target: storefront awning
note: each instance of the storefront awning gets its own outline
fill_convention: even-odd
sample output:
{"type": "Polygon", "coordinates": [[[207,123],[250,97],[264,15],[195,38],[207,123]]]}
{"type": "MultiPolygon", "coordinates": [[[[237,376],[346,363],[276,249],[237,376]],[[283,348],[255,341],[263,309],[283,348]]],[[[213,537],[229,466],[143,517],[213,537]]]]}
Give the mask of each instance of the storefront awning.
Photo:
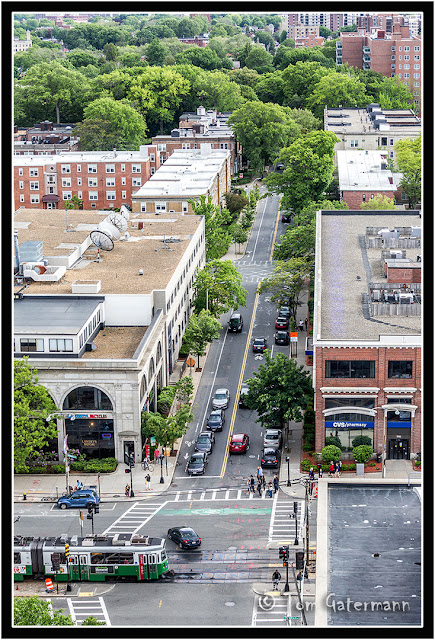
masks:
{"type": "Polygon", "coordinates": [[[60,196],[56,194],[47,194],[42,197],[42,202],[59,202],[60,198],[60,196]]]}

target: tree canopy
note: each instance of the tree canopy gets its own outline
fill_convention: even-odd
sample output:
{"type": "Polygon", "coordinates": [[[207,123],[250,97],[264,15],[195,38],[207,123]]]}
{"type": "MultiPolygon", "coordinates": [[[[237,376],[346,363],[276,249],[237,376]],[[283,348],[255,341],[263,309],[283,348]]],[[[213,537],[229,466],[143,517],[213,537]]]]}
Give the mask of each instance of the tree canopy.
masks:
{"type": "Polygon", "coordinates": [[[247,291],[241,285],[242,276],[241,275],[231,260],[210,260],[203,269],[197,272],[194,285],[195,296],[193,304],[196,313],[200,312],[200,310],[208,308],[211,314],[217,317],[232,309],[236,310],[240,306],[246,306],[246,301],[247,291]]]}
{"type": "Polygon", "coordinates": [[[415,139],[407,139],[399,140],[394,146],[396,153],[396,165],[398,170],[403,174],[400,185],[408,197],[409,203],[409,208],[413,208],[421,199],[421,171],[422,167],[421,148],[421,134],[415,139]]]}
{"type": "Polygon", "coordinates": [[[347,108],[351,107],[364,106],[371,102],[372,96],[367,95],[365,85],[357,79],[346,75],[342,73],[331,73],[321,78],[313,88],[311,94],[307,99],[307,104],[316,117],[323,118],[324,109],[326,106],[331,107],[338,107],[340,104],[347,108]]]}
{"type": "Polygon", "coordinates": [[[364,210],[394,210],[396,209],[394,197],[390,198],[379,193],[372,198],[365,202],[361,202],[360,208],[364,210]]]}
{"type": "Polygon", "coordinates": [[[80,139],[80,150],[95,151],[109,150],[116,148],[120,150],[126,149],[137,150],[140,145],[145,143],[145,136],[147,129],[144,118],[131,105],[127,100],[115,100],[110,97],[96,99],[84,109],[84,120],[76,127],[76,132],[80,139]]]}
{"type": "Polygon", "coordinates": [[[196,354],[199,367],[199,358],[204,355],[207,344],[211,342],[219,337],[219,333],[222,327],[217,319],[209,310],[203,309],[197,313],[191,315],[183,337],[183,345],[189,349],[189,352],[196,354]]]}

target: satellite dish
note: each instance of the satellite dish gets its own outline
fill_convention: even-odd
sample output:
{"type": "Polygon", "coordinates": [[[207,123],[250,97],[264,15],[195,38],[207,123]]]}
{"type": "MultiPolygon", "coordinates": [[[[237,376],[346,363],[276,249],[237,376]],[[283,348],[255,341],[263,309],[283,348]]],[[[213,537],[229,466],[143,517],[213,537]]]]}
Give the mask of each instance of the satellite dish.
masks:
{"type": "Polygon", "coordinates": [[[112,212],[104,219],[114,226],[122,233],[126,231],[128,227],[128,222],[126,218],[117,212],[112,212]]]}
{"type": "Polygon", "coordinates": [[[91,231],[90,236],[92,242],[96,245],[98,249],[101,249],[105,251],[109,251],[113,250],[114,246],[111,236],[106,232],[98,229],[94,229],[96,230],[91,231]]]}
{"type": "Polygon", "coordinates": [[[126,206],[124,205],[123,204],[120,208],[120,215],[121,215],[128,221],[130,217],[130,213],[126,206]]]}
{"type": "Polygon", "coordinates": [[[118,228],[106,219],[101,222],[97,226],[97,230],[100,230],[107,234],[114,241],[120,240],[121,234],[118,228]]]}

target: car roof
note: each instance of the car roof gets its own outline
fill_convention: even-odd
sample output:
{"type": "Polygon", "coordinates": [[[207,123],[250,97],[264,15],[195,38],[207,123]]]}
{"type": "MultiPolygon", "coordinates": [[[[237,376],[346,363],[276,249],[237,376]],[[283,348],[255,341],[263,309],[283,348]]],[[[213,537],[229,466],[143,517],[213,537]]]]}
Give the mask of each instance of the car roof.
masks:
{"type": "Polygon", "coordinates": [[[275,455],[277,451],[277,449],[273,448],[265,448],[264,451],[264,455],[274,454],[275,455]]]}
{"type": "Polygon", "coordinates": [[[192,454],[191,458],[196,458],[201,457],[201,458],[205,456],[205,453],[203,452],[196,452],[192,454]]]}
{"type": "Polygon", "coordinates": [[[221,409],[215,409],[210,412],[210,416],[215,415],[219,415],[220,417],[223,412],[223,410],[221,409]]]}
{"type": "Polygon", "coordinates": [[[206,437],[211,438],[213,434],[211,433],[213,432],[207,431],[203,431],[205,432],[200,432],[199,436],[197,437],[204,436],[208,436],[206,437]]]}
{"type": "Polygon", "coordinates": [[[229,390],[225,388],[220,388],[218,389],[217,389],[215,393],[217,394],[218,393],[225,393],[229,390]]]}
{"type": "Polygon", "coordinates": [[[241,316],[241,314],[239,313],[233,313],[231,317],[232,318],[240,318],[241,316]]]}
{"type": "Polygon", "coordinates": [[[266,429],[265,437],[267,435],[272,435],[272,436],[276,434],[277,435],[281,434],[280,433],[279,430],[275,429],[266,429]]]}
{"type": "Polygon", "coordinates": [[[259,341],[263,341],[267,340],[263,337],[258,337],[254,339],[254,342],[259,341]]]}
{"type": "Polygon", "coordinates": [[[243,439],[247,434],[244,434],[240,433],[238,434],[233,434],[232,438],[232,442],[238,441],[242,441],[243,439]]]}

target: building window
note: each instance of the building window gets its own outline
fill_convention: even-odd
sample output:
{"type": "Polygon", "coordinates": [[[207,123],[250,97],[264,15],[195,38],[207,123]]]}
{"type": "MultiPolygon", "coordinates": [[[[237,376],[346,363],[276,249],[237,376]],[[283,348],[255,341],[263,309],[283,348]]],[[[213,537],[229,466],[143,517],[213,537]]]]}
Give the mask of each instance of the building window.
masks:
{"type": "Polygon", "coordinates": [[[190,149],[190,143],[184,143],[183,141],[182,145],[182,149],[190,149]]]}
{"type": "Polygon", "coordinates": [[[390,158],[394,158],[394,151],[390,151],[390,158]]]}
{"type": "Polygon", "coordinates": [[[419,64],[415,64],[414,66],[414,70],[418,70],[420,69],[420,65],[419,64]]]}
{"type": "Polygon", "coordinates": [[[29,169],[29,177],[38,177],[39,174],[39,170],[37,169],[29,169]]]}
{"type": "Polygon", "coordinates": [[[81,165],[79,164],[77,164],[77,173],[80,173],[81,171],[81,165]]]}
{"type": "Polygon", "coordinates": [[[404,61],[408,61],[410,60],[410,56],[409,55],[405,55],[404,57],[404,61]]]}
{"type": "Polygon", "coordinates": [[[394,139],[390,139],[390,146],[393,146],[394,144],[394,139]]]}
{"type": "Polygon", "coordinates": [[[160,143],[162,144],[158,144],[158,150],[159,152],[164,151],[166,151],[166,143],[160,143]]]}
{"type": "Polygon", "coordinates": [[[150,174],[153,175],[155,174],[155,167],[151,167],[150,170],[150,174]]]}
{"type": "Polygon", "coordinates": [[[141,185],[141,178],[132,178],[132,186],[135,187],[140,187],[141,185]]]}
{"type": "Polygon", "coordinates": [[[126,191],[122,191],[121,194],[122,199],[126,199],[126,191]]]}
{"type": "Polygon", "coordinates": [[[78,387],[69,393],[65,399],[63,405],[63,410],[80,410],[95,409],[113,411],[113,406],[107,395],[99,389],[95,387],[78,387]]]}
{"type": "Polygon", "coordinates": [[[395,51],[396,49],[395,45],[394,47],[393,45],[391,48],[391,51],[395,51]]]}
{"type": "Polygon", "coordinates": [[[44,339],[20,339],[20,352],[44,352],[44,339]]]}
{"type": "Polygon", "coordinates": [[[420,51],[420,46],[414,46],[414,51],[420,51]]]}
{"type": "Polygon", "coordinates": [[[408,73],[404,73],[404,76],[402,76],[406,79],[410,78],[410,74],[408,73]]]}
{"type": "Polygon", "coordinates": [[[357,148],[358,146],[358,140],[351,140],[350,143],[351,148],[357,148]]]}
{"type": "Polygon", "coordinates": [[[391,69],[395,69],[395,64],[391,64],[391,69]]]}
{"type": "Polygon", "coordinates": [[[61,165],[61,173],[63,174],[67,174],[71,173],[71,169],[70,165],[61,165]]]}
{"type": "Polygon", "coordinates": [[[155,155],[156,154],[152,153],[150,155],[150,162],[155,162],[155,155]]]}
{"type": "Polygon", "coordinates": [[[362,194],[362,201],[365,202],[366,200],[366,194],[362,194]]]}
{"type": "Polygon", "coordinates": [[[79,199],[82,199],[83,195],[82,197],[82,191],[78,191],[77,196],[79,199]]]}
{"type": "Polygon", "coordinates": [[[418,79],[420,78],[420,74],[418,73],[414,73],[414,79],[418,79]]]}
{"type": "Polygon", "coordinates": [[[31,181],[30,184],[30,190],[39,190],[39,181],[31,181]]]}
{"type": "Polygon", "coordinates": [[[106,199],[109,200],[115,200],[116,198],[116,192],[114,191],[107,191],[106,194],[106,199]]]}
{"type": "Polygon", "coordinates": [[[399,51],[402,51],[402,47],[400,45],[399,47],[399,51]]]}
{"type": "Polygon", "coordinates": [[[88,165],[88,173],[97,173],[97,165],[88,165]]]}
{"type": "Polygon", "coordinates": [[[63,191],[62,193],[62,197],[64,201],[70,200],[72,197],[72,192],[68,191],[63,191]]]}
{"type": "Polygon", "coordinates": [[[126,178],[124,177],[122,178],[121,179],[121,183],[122,185],[126,185],[126,178]]]}
{"type": "Polygon", "coordinates": [[[388,361],[388,378],[394,378],[407,379],[412,378],[412,361],[388,361]]]}
{"type": "Polygon", "coordinates": [[[98,185],[98,179],[96,178],[88,178],[88,187],[97,187],[98,185]]]}
{"type": "Polygon", "coordinates": [[[370,199],[374,199],[374,194],[371,194],[370,197],[370,199]]]}
{"type": "Polygon", "coordinates": [[[106,173],[115,173],[115,165],[113,164],[106,164],[106,169],[105,167],[106,173]]]}
{"type": "Polygon", "coordinates": [[[141,173],[141,165],[132,165],[132,173],[141,173]]]}
{"type": "Polygon", "coordinates": [[[420,56],[419,55],[415,55],[414,57],[414,61],[418,61],[420,60],[420,56]]]}
{"type": "Polygon", "coordinates": [[[24,194],[21,194],[20,197],[20,203],[24,203],[24,194]]]}
{"type": "Polygon", "coordinates": [[[387,139],[386,137],[382,137],[381,140],[381,146],[386,146],[387,144],[387,139]]]}
{"type": "Polygon", "coordinates": [[[395,55],[392,55],[391,58],[391,60],[395,60],[395,55]]]}
{"type": "Polygon", "coordinates": [[[40,196],[35,194],[30,196],[30,202],[33,204],[38,203],[40,202],[39,197],[40,196]]]}
{"type": "Polygon", "coordinates": [[[114,187],[115,185],[115,178],[106,178],[106,187],[114,187]]]}
{"type": "Polygon", "coordinates": [[[182,211],[183,213],[187,213],[188,211],[188,203],[186,202],[182,202],[182,211]]]}
{"type": "Polygon", "coordinates": [[[141,204],[141,212],[146,212],[146,204],[147,203],[143,202],[141,204]]]}
{"type": "Polygon", "coordinates": [[[82,180],[81,178],[77,178],[77,185],[80,186],[82,185],[82,180]]]}
{"type": "Polygon", "coordinates": [[[98,200],[98,192],[96,191],[90,191],[89,194],[89,200],[98,200]]]}
{"type": "Polygon", "coordinates": [[[23,176],[23,168],[20,167],[18,170],[19,176],[23,176]]]}
{"type": "Polygon", "coordinates": [[[228,143],[220,143],[220,149],[228,149],[228,143]]]}
{"type": "Polygon", "coordinates": [[[73,352],[73,339],[49,339],[49,352],[73,352]]]}
{"type": "Polygon", "coordinates": [[[121,164],[121,172],[125,172],[125,164],[121,164]]]}
{"type": "Polygon", "coordinates": [[[71,178],[62,178],[62,187],[71,187],[71,178]]]}
{"type": "MultiPolygon", "coordinates": [[[[419,87],[420,85],[420,83],[419,82],[415,82],[414,85],[414,87],[419,87]]],[[[415,94],[416,97],[418,94],[415,94]]]]}
{"type": "Polygon", "coordinates": [[[404,46],[404,51],[410,51],[410,46],[404,46]]]}
{"type": "Polygon", "coordinates": [[[403,66],[404,70],[406,70],[410,69],[410,65],[408,64],[404,64],[403,66]]]}
{"type": "Polygon", "coordinates": [[[156,202],[155,205],[155,212],[158,213],[162,212],[166,212],[166,202],[156,202]]]}
{"type": "Polygon", "coordinates": [[[325,378],[375,378],[375,361],[363,360],[352,361],[342,360],[327,360],[325,363],[325,378]]]}

